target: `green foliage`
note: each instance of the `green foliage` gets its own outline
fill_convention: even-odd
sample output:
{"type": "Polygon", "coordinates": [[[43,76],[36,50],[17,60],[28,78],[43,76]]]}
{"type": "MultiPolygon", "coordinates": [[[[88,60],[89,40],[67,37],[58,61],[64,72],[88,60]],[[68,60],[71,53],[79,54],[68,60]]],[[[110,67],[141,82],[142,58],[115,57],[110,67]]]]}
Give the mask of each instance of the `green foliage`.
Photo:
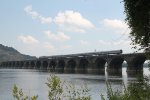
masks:
{"type": "MultiPolygon", "coordinates": [[[[139,49],[144,49],[149,51],[150,49],[150,0],[122,0],[124,1],[124,5],[126,16],[126,21],[128,24],[131,30],[130,34],[131,36],[131,38],[133,45],[138,45],[142,48],[139,49]]],[[[136,48],[136,47],[137,46],[133,47],[136,48]]]]}
{"type": "Polygon", "coordinates": [[[48,86],[49,90],[49,95],[48,93],[49,100],[91,100],[91,98],[88,92],[89,92],[89,90],[86,85],[82,86],[78,88],[72,84],[67,83],[60,80],[60,78],[54,75],[50,75],[50,76],[47,80],[49,81],[45,84],[48,86]]]}
{"type": "Polygon", "coordinates": [[[141,78],[137,80],[139,81],[138,82],[134,82],[129,84],[128,88],[129,96],[130,99],[128,100],[150,100],[150,94],[149,96],[150,92],[150,86],[148,78],[141,78]]]}
{"type": "MultiPolygon", "coordinates": [[[[124,91],[123,93],[118,91],[112,91],[111,85],[108,83],[107,82],[107,86],[108,98],[110,100],[150,100],[150,94],[149,96],[150,92],[150,87],[149,80],[146,76],[145,78],[138,78],[138,81],[133,82],[129,83],[128,87],[126,88],[124,85],[124,91]]],[[[106,99],[102,96],[104,95],[101,95],[101,99],[104,100],[106,99]]]]}
{"type": "Polygon", "coordinates": [[[20,89],[15,85],[14,84],[13,91],[13,96],[15,100],[37,100],[38,96],[33,96],[31,97],[27,96],[23,93],[22,89],[20,89]]]}
{"type": "Polygon", "coordinates": [[[59,77],[55,76],[56,75],[51,75],[50,78],[46,79],[49,81],[45,84],[48,86],[49,90],[49,95],[48,93],[49,100],[61,100],[62,97],[63,99],[63,85],[59,77]]]}

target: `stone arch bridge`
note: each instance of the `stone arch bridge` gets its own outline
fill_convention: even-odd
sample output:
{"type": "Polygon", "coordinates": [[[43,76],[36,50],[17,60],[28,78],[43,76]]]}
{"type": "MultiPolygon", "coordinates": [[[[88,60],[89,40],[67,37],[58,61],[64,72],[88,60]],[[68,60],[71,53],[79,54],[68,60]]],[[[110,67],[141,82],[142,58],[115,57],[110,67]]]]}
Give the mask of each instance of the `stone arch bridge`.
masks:
{"type": "Polygon", "coordinates": [[[116,50],[114,51],[98,52],[94,52],[75,54],[65,55],[47,56],[39,57],[39,58],[34,60],[16,61],[11,61],[3,62],[0,64],[1,68],[10,68],[29,69],[35,69],[46,70],[50,70],[55,72],[68,73],[80,73],[99,74],[104,74],[105,72],[105,66],[107,66],[107,72],[112,73],[122,73],[122,65],[125,60],[127,64],[127,72],[132,73],[136,73],[140,71],[143,71],[143,65],[146,59],[147,59],[145,54],[143,53],[136,53],[126,54],[122,54],[122,50],[116,50]]]}

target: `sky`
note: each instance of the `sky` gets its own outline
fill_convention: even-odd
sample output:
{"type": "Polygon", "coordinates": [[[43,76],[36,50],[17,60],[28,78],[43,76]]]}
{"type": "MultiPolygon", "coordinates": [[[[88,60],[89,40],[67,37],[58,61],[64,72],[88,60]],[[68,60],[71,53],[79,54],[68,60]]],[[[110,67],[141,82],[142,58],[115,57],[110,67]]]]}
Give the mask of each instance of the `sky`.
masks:
{"type": "Polygon", "coordinates": [[[131,41],[129,35],[130,30],[125,22],[125,17],[124,8],[122,0],[1,0],[0,3],[0,43],[4,45],[13,47],[23,54],[25,54],[39,57],[40,56],[44,56],[59,55],[80,53],[87,52],[92,52],[118,50],[122,49],[124,53],[131,53],[136,50],[130,48],[133,47],[130,45],[131,41]]]}

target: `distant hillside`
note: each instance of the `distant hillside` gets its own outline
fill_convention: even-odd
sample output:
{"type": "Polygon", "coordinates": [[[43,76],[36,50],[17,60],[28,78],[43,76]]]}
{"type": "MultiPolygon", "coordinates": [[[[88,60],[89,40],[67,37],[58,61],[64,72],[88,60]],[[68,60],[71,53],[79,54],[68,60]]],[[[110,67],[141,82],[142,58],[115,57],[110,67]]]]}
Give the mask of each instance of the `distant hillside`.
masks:
{"type": "Polygon", "coordinates": [[[21,60],[34,59],[36,59],[36,57],[31,56],[22,54],[15,49],[11,47],[5,46],[1,44],[0,45],[0,62],[6,61],[10,61],[21,60]]]}

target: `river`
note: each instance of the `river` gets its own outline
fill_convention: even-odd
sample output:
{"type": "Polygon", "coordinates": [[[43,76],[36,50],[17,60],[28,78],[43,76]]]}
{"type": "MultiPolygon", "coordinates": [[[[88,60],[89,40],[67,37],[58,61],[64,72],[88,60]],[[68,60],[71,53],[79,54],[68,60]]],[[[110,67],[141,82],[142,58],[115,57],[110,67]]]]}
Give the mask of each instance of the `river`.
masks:
{"type": "MultiPolygon", "coordinates": [[[[38,93],[38,100],[48,100],[48,89],[45,83],[47,82],[47,78],[48,78],[50,74],[47,72],[42,72],[37,70],[25,69],[0,69],[0,100],[14,100],[13,96],[12,95],[12,89],[14,84],[15,84],[23,89],[24,92],[28,95],[37,95],[38,93]]],[[[102,94],[106,96],[107,91],[106,90],[106,86],[105,82],[106,80],[110,81],[113,89],[122,89],[122,83],[123,81],[126,85],[128,81],[136,79],[133,77],[127,77],[126,68],[122,68],[122,76],[108,76],[106,72],[105,75],[96,75],[78,74],[55,74],[61,78],[61,80],[66,80],[64,81],[70,82],[74,84],[78,87],[84,84],[88,84],[87,85],[90,90],[90,95],[92,95],[92,100],[100,100],[100,94],[102,94]]],[[[144,68],[144,72],[143,73],[144,75],[148,75],[150,73],[148,69],[149,68],[144,68]]]]}

